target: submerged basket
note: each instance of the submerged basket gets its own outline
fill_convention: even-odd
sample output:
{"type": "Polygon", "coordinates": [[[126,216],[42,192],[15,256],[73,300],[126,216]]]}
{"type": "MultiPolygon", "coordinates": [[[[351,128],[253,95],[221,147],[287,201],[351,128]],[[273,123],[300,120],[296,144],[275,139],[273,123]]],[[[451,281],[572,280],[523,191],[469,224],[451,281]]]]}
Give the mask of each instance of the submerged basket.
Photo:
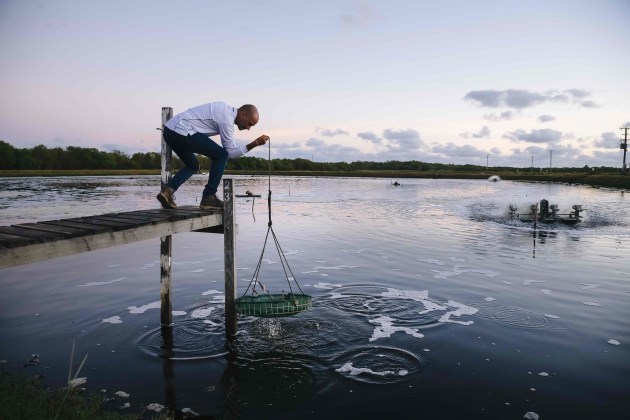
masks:
{"type": "Polygon", "coordinates": [[[296,294],[290,293],[288,294],[268,294],[252,296],[252,295],[243,296],[235,300],[237,314],[261,317],[277,317],[290,316],[311,308],[311,296],[303,294],[296,294]]]}

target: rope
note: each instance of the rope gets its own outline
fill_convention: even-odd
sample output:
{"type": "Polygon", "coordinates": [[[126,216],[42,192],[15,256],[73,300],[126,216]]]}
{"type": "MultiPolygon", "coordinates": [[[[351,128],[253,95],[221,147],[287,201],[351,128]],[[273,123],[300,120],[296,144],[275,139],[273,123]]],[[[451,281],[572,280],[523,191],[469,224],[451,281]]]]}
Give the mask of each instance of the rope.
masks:
{"type": "Polygon", "coordinates": [[[265,286],[258,281],[263,258],[269,236],[269,233],[271,233],[289,287],[290,293],[293,294],[293,290],[291,284],[289,276],[294,280],[300,292],[304,294],[295,277],[291,269],[277,237],[273,229],[271,205],[271,197],[272,193],[271,188],[271,142],[269,139],[268,156],[268,183],[269,187],[268,192],[268,228],[260,257],[251,280],[243,296],[245,296],[251,288],[252,292],[252,295],[257,294],[256,285],[260,285],[263,292],[265,291],[265,286]]]}

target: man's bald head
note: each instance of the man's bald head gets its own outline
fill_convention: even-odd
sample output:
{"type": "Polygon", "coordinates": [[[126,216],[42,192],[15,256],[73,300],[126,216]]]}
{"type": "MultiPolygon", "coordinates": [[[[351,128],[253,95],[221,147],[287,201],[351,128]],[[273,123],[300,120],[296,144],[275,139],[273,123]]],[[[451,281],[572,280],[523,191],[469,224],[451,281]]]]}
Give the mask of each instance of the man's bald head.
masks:
{"type": "Polygon", "coordinates": [[[257,109],[254,105],[246,104],[237,109],[237,115],[234,122],[238,127],[239,130],[249,130],[252,126],[256,125],[259,119],[259,114],[257,109]]]}

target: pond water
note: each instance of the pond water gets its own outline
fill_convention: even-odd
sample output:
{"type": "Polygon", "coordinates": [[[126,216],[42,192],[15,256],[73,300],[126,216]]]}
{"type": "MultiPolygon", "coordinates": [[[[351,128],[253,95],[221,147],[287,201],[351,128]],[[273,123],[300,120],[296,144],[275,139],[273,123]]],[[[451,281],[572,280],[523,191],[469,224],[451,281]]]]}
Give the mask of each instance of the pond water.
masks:
{"type": "MultiPolygon", "coordinates": [[[[47,385],[63,386],[67,380],[71,347],[75,341],[74,373],[86,353],[88,357],[78,376],[86,378],[84,388],[111,398],[107,405],[122,412],[142,412],[158,404],[179,412],[229,418],[521,418],[530,411],[546,418],[626,418],[630,406],[630,192],[558,184],[419,179],[405,180],[396,188],[389,179],[272,177],[274,229],[302,291],[313,296],[313,309],[284,319],[241,318],[233,352],[226,351],[223,322],[223,235],[188,233],[174,236],[172,298],[175,323],[171,333],[159,328],[159,239],[0,270],[0,357],[7,369],[45,375],[47,385]],[[575,203],[584,207],[584,220],[576,226],[547,226],[541,229],[506,218],[509,203],[524,208],[544,198],[568,212],[575,203]],[[39,364],[23,367],[33,354],[39,354],[39,364]]],[[[158,177],[0,178],[0,220],[2,225],[157,207],[158,177]]],[[[237,273],[240,294],[246,290],[259,258],[267,229],[267,177],[234,177],[237,195],[249,190],[264,197],[254,202],[237,198],[237,273]]],[[[263,258],[259,280],[275,293],[289,288],[276,252],[269,245],[263,258]]],[[[175,195],[179,204],[197,204],[205,177],[196,176],[175,195]]]]}

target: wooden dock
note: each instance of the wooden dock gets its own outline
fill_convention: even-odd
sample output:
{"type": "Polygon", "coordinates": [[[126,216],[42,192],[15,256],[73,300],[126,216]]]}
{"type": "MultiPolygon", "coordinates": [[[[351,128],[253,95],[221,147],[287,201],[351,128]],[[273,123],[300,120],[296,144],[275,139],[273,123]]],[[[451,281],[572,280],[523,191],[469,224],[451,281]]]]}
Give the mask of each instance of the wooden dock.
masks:
{"type": "MultiPolygon", "coordinates": [[[[200,232],[221,233],[224,237],[225,305],[225,329],[227,338],[234,337],[237,331],[237,324],[235,304],[237,286],[235,250],[236,246],[235,235],[234,187],[232,179],[223,179],[223,191],[224,209],[220,210],[203,210],[195,206],[182,206],[175,209],[141,210],[22,224],[7,226],[0,226],[0,269],[90,251],[156,238],[160,237],[160,291],[161,301],[160,322],[162,327],[173,327],[171,301],[172,235],[185,232],[200,232]]],[[[161,185],[164,186],[171,178],[171,165],[172,151],[162,137],[161,146],[161,185]]],[[[173,115],[173,110],[169,107],[162,107],[162,128],[173,115]]]]}
{"type": "Polygon", "coordinates": [[[0,226],[0,269],[115,246],[161,237],[169,236],[178,233],[194,231],[222,233],[223,214],[216,210],[202,210],[197,207],[189,206],[173,210],[167,209],[144,210],[114,213],[93,216],[19,224],[10,226],[0,226]]]}

